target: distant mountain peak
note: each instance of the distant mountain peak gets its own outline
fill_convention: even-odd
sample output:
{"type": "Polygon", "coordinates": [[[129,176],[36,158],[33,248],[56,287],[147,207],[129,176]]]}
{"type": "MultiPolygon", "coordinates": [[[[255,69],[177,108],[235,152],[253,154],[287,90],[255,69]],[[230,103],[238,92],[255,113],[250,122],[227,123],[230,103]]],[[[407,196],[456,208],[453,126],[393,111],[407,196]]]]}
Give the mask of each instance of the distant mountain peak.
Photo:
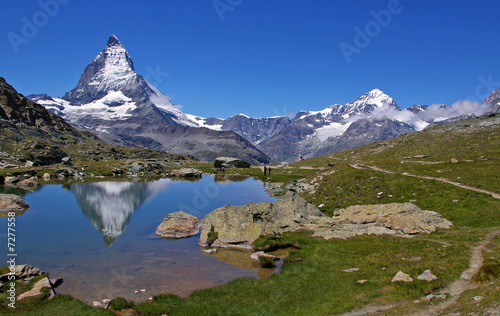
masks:
{"type": "Polygon", "coordinates": [[[371,112],[375,108],[380,108],[386,106],[391,106],[395,107],[399,109],[396,103],[392,97],[386,94],[377,87],[361,96],[356,100],[347,104],[351,105],[355,108],[362,109],[362,112],[371,112]]]}
{"type": "Polygon", "coordinates": [[[123,46],[117,37],[113,34],[108,38],[107,43],[107,47],[114,46],[123,46]]]}
{"type": "Polygon", "coordinates": [[[149,96],[154,95],[162,95],[157,89],[153,87],[141,76],[136,73],[134,67],[133,62],[126,49],[114,34],[107,39],[107,45],[93,60],[85,69],[76,87],[64,95],[63,99],[75,105],[87,104],[104,97],[111,91],[122,91],[123,94],[136,102],[144,102],[149,101],[149,96]]]}
{"type": "Polygon", "coordinates": [[[373,95],[381,95],[385,94],[384,92],[377,88],[373,89],[366,94],[373,95]]]}

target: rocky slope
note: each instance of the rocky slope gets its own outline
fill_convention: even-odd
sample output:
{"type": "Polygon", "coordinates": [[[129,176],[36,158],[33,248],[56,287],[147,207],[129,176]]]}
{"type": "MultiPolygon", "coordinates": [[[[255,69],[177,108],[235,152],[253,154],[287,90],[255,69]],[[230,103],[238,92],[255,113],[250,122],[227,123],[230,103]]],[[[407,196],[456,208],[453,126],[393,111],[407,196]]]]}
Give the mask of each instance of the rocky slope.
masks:
{"type": "Polygon", "coordinates": [[[494,109],[493,110],[494,113],[500,113],[500,89],[498,89],[494,91],[482,102],[484,103],[493,105],[494,109]]]}
{"type": "Polygon", "coordinates": [[[76,87],[61,98],[55,98],[45,95],[34,95],[28,96],[43,105],[50,111],[59,115],[74,126],[94,133],[103,140],[112,144],[131,146],[139,146],[176,153],[189,154],[203,160],[210,160],[217,156],[235,156],[255,164],[269,163],[270,159],[248,141],[231,131],[218,131],[200,127],[191,116],[184,114],[173,105],[168,98],[135,72],[132,59],[117,37],[113,35],[108,39],[106,46],[85,69],[76,87]]]}
{"type": "MultiPolygon", "coordinates": [[[[7,168],[15,168],[26,165],[42,166],[62,163],[62,158],[71,157],[73,161],[88,160],[98,161],[103,160],[144,159],[158,159],[162,161],[191,160],[193,157],[148,150],[141,148],[127,148],[114,146],[106,144],[90,133],[77,130],[57,115],[49,112],[42,106],[27,99],[6,82],[4,78],[0,78],[0,167],[7,168]]],[[[38,96],[47,100],[50,96],[38,96]]]]}

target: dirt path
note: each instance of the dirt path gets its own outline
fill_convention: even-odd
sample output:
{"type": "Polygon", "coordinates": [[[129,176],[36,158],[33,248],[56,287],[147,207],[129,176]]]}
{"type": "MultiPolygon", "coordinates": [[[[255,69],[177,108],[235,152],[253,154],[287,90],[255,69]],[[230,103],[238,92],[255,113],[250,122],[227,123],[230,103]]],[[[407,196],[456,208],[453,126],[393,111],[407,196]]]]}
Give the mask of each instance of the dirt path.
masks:
{"type": "MultiPolygon", "coordinates": [[[[498,235],[500,235],[500,230],[497,229],[486,236],[484,240],[475,245],[472,249],[470,260],[469,258],[470,268],[463,272],[460,278],[441,290],[441,293],[447,293],[452,297],[445,302],[435,305],[429,305],[412,314],[412,316],[422,316],[437,315],[444,310],[456,303],[464,291],[476,288],[481,285],[472,281],[473,276],[478,272],[482,265],[484,260],[482,252],[489,243],[498,235]]],[[[403,301],[382,305],[371,305],[340,315],[343,316],[360,316],[369,314],[382,312],[391,308],[409,303],[409,301],[403,301]]]]}
{"type": "Polygon", "coordinates": [[[428,176],[422,176],[410,174],[406,172],[400,173],[380,168],[376,166],[370,166],[354,164],[351,164],[351,167],[358,169],[362,169],[366,170],[367,169],[392,174],[400,174],[406,176],[424,179],[440,181],[441,182],[450,184],[466,189],[482,193],[488,194],[497,199],[500,199],[500,194],[495,192],[490,191],[474,187],[456,182],[450,180],[445,178],[440,178],[428,176]]]}
{"type": "Polygon", "coordinates": [[[485,248],[496,236],[500,234],[500,230],[495,230],[486,236],[484,240],[475,245],[472,249],[469,269],[463,272],[460,278],[449,285],[440,292],[443,293],[448,293],[451,297],[450,299],[442,303],[435,305],[430,305],[411,315],[414,316],[419,316],[436,315],[440,312],[453,305],[457,302],[463,292],[467,290],[474,289],[481,285],[471,280],[473,276],[478,272],[482,265],[484,259],[482,253],[485,248]]]}

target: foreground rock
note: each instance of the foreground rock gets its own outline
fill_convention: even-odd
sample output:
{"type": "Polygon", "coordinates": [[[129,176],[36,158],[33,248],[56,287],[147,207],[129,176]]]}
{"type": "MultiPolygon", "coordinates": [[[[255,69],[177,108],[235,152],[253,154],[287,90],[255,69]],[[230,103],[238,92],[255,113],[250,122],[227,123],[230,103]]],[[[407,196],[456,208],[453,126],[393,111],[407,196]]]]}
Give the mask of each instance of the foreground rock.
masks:
{"type": "Polygon", "coordinates": [[[353,206],[336,212],[334,217],[327,217],[313,205],[309,203],[296,193],[289,191],[283,198],[273,203],[266,202],[256,203],[251,203],[241,206],[228,205],[217,209],[207,215],[203,221],[199,242],[199,246],[230,247],[251,249],[253,242],[261,235],[273,235],[300,229],[312,230],[316,236],[326,239],[338,238],[344,239],[364,234],[398,234],[409,235],[434,232],[438,228],[448,228],[453,224],[435,212],[420,210],[416,205],[409,203],[400,204],[396,203],[379,205],[353,206]]]}
{"type": "Polygon", "coordinates": [[[236,158],[226,157],[218,157],[215,159],[214,166],[216,168],[222,167],[227,168],[249,168],[251,164],[247,162],[236,158]]]}
{"type": "Polygon", "coordinates": [[[411,203],[392,203],[390,204],[368,205],[357,205],[336,211],[332,218],[320,219],[306,226],[315,231],[314,236],[318,236],[327,239],[345,239],[364,234],[374,234],[378,235],[387,234],[393,234],[412,235],[420,233],[429,233],[433,232],[438,228],[448,228],[454,224],[437,213],[432,211],[421,210],[419,207],[411,203]]]}
{"type": "Polygon", "coordinates": [[[199,170],[194,168],[182,168],[180,169],[176,169],[172,170],[171,174],[174,176],[183,177],[199,177],[202,175],[202,171],[199,170]]]}
{"type": "Polygon", "coordinates": [[[183,211],[173,213],[169,214],[165,217],[163,222],[157,227],[156,232],[157,235],[163,238],[183,238],[195,235],[199,233],[202,222],[202,220],[183,211]]]}
{"type": "Polygon", "coordinates": [[[407,274],[401,271],[399,271],[393,278],[391,282],[411,282],[413,281],[413,278],[412,278],[407,274]]]}
{"type": "Polygon", "coordinates": [[[50,282],[48,278],[46,277],[35,283],[32,289],[19,295],[17,299],[17,300],[21,300],[25,298],[30,297],[41,295],[47,295],[47,298],[51,298],[55,296],[56,295],[50,282]],[[47,288],[48,288],[48,291],[42,289],[47,288]]]}
{"type": "Polygon", "coordinates": [[[252,203],[243,206],[227,205],[217,209],[207,215],[203,221],[200,238],[199,245],[205,247],[211,245],[217,247],[231,247],[251,249],[251,244],[261,235],[268,235],[277,234],[302,228],[302,224],[310,223],[310,217],[327,217],[313,205],[309,203],[296,193],[289,191],[283,198],[273,203],[268,202],[252,203]]]}
{"type": "Polygon", "coordinates": [[[26,211],[29,207],[28,203],[18,196],[13,194],[0,194],[0,213],[3,212],[22,212],[26,211]]]}
{"type": "Polygon", "coordinates": [[[422,280],[430,282],[439,279],[429,270],[425,270],[422,274],[417,277],[418,280],[422,280]]]}

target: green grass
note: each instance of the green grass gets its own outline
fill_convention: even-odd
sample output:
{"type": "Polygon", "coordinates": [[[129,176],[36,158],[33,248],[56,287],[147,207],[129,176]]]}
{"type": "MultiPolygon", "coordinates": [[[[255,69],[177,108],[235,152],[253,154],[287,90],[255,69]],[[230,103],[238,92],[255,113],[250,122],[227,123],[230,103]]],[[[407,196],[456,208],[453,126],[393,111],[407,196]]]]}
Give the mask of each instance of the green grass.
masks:
{"type": "MultiPolygon", "coordinates": [[[[398,174],[403,172],[440,177],[494,191],[500,187],[499,161],[500,155],[500,127],[496,126],[480,126],[486,118],[446,124],[420,133],[409,134],[393,139],[280,167],[275,167],[269,180],[260,168],[226,169],[225,176],[249,176],[260,180],[281,182],[285,185],[302,178],[304,183],[318,183],[315,193],[302,192],[305,199],[316,205],[325,204],[320,210],[329,215],[338,209],[357,204],[377,204],[411,201],[424,210],[435,211],[454,223],[452,229],[440,229],[429,235],[423,234],[408,238],[388,236],[360,236],[347,240],[324,240],[311,237],[308,231],[300,231],[274,236],[263,236],[253,243],[256,248],[270,250],[291,246],[296,248],[289,253],[280,273],[261,280],[249,278],[237,279],[226,285],[194,292],[187,299],[167,294],[154,297],[154,301],[140,304],[134,308],[138,315],[158,315],[164,313],[170,315],[327,315],[341,313],[366,305],[405,301],[411,302],[386,312],[395,315],[417,310],[426,304],[419,300],[425,295],[439,290],[454,281],[468,268],[471,247],[481,241],[489,232],[500,227],[500,201],[490,196],[437,181],[409,177],[398,174]],[[415,279],[413,283],[391,283],[393,277],[400,269],[415,279]],[[391,174],[370,170],[358,170],[349,165],[354,163],[376,166],[396,172],[391,174]],[[439,279],[431,282],[415,280],[427,268],[439,279]],[[345,273],[342,269],[357,267],[360,271],[345,273]],[[428,154],[427,158],[413,158],[421,154],[428,154]],[[359,280],[368,280],[363,285],[355,282],[359,280]],[[437,163],[423,164],[417,160],[437,163]],[[452,163],[451,158],[457,159],[458,163],[452,163]]],[[[446,311],[466,313],[478,311],[476,302],[471,299],[476,295],[483,295],[482,305],[491,307],[498,303],[500,237],[496,237],[484,251],[485,265],[475,277],[483,286],[464,293],[457,304],[446,311]]],[[[40,300],[18,312],[28,315],[46,314],[52,315],[70,315],[110,313],[102,310],[87,309],[85,303],[60,295],[54,300],[40,300]]],[[[172,168],[195,167],[205,172],[214,173],[213,163],[193,162],[187,164],[172,164],[172,168]]],[[[91,167],[101,173],[115,164],[110,161],[101,161],[91,167]]]]}
{"type": "MultiPolygon", "coordinates": [[[[4,284],[0,296],[0,315],[59,315],[63,316],[70,315],[114,315],[112,312],[101,309],[95,309],[81,301],[75,299],[69,296],[63,295],[58,295],[51,299],[47,299],[48,289],[43,294],[33,297],[29,297],[15,302],[15,309],[7,305],[11,302],[7,298],[9,294],[7,291],[10,285],[10,280],[4,284]]],[[[35,277],[26,283],[21,280],[15,280],[15,292],[17,296],[31,289],[36,282],[43,278],[49,276],[46,274],[35,277]]],[[[5,273],[9,269],[5,266],[0,268],[0,272],[5,273]]]]}
{"type": "Polygon", "coordinates": [[[469,247],[461,241],[444,246],[436,235],[436,241],[427,239],[427,235],[420,238],[408,239],[384,236],[363,236],[347,240],[334,240],[326,241],[308,237],[305,232],[288,233],[285,239],[301,244],[301,250],[291,252],[281,273],[262,280],[245,278],[236,280],[225,286],[199,291],[184,299],[171,296],[166,297],[156,297],[154,302],[140,304],[136,309],[142,315],[155,315],[158,311],[172,315],[255,315],[259,314],[274,315],[321,315],[334,314],[370,303],[377,302],[383,303],[389,301],[419,297],[457,278],[468,265],[467,259],[469,247]],[[408,284],[397,284],[391,283],[392,278],[400,269],[415,278],[428,268],[440,279],[432,282],[418,281],[408,284]],[[342,268],[359,267],[359,271],[352,273],[343,273],[342,268]],[[369,280],[364,284],[356,284],[359,279],[369,280]]]}
{"type": "MultiPolygon", "coordinates": [[[[324,177],[315,193],[304,195],[306,199],[316,205],[324,204],[325,206],[321,208],[325,213],[332,214],[334,210],[352,205],[379,204],[397,202],[401,203],[412,201],[422,209],[435,211],[451,221],[457,226],[478,227],[491,227],[500,226],[500,200],[494,198],[489,195],[472,191],[436,181],[415,178],[369,170],[361,170],[355,169],[346,164],[338,164],[330,169],[336,172],[324,177]],[[384,192],[379,199],[378,192],[384,192]]],[[[315,176],[311,176],[305,180],[311,180],[315,176]]]]}

